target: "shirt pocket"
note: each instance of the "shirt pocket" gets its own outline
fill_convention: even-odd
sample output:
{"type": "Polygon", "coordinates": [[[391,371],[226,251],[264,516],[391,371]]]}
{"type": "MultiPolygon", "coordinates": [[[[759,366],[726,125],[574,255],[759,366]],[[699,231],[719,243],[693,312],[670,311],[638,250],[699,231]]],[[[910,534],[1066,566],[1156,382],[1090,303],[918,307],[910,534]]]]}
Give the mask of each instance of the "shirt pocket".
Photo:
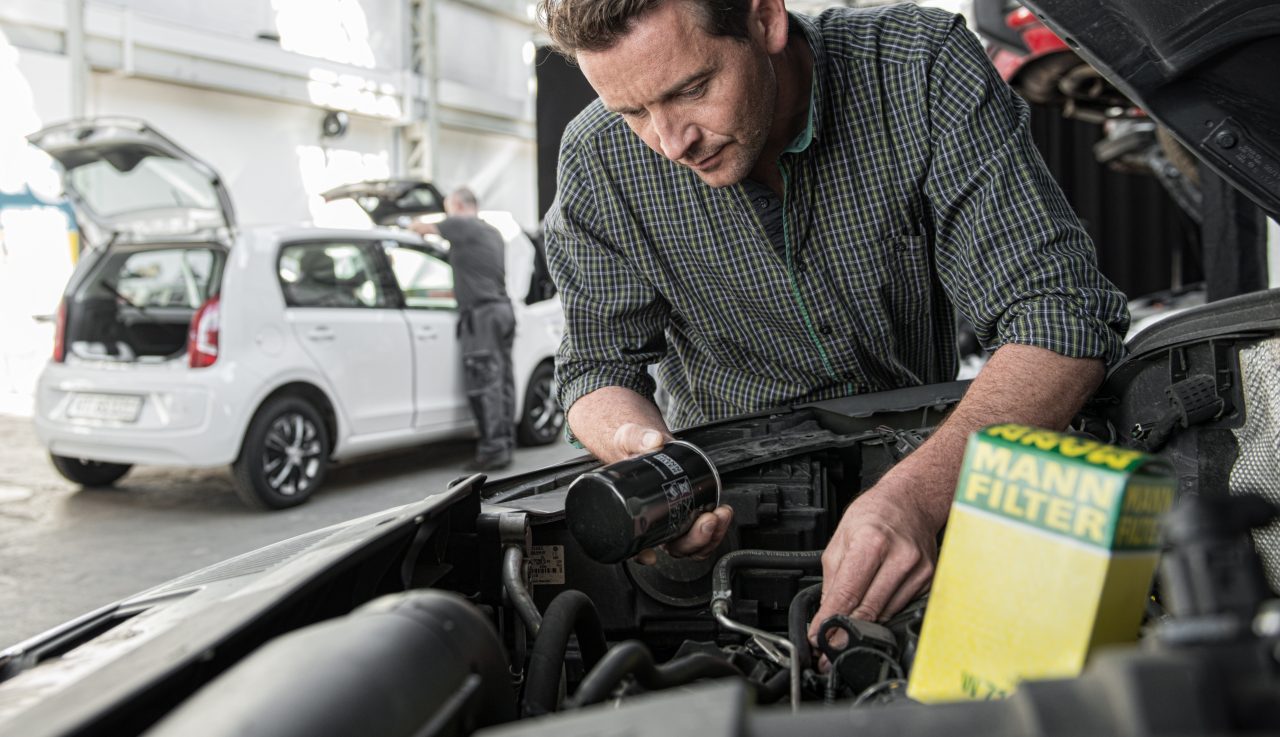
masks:
{"type": "Polygon", "coordinates": [[[883,303],[898,335],[910,334],[911,328],[926,321],[930,313],[932,288],[930,257],[930,238],[925,235],[896,235],[885,240],[882,252],[884,259],[885,277],[881,287],[883,303]]]}

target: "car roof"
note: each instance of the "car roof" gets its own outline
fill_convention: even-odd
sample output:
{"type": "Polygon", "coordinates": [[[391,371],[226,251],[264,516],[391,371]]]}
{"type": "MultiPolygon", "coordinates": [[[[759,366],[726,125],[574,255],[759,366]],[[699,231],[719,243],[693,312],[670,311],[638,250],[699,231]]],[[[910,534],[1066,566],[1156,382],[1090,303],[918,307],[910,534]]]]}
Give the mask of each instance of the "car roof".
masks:
{"type": "Polygon", "coordinates": [[[263,248],[268,248],[281,241],[298,241],[323,239],[378,240],[392,240],[409,245],[422,245],[422,238],[415,233],[403,230],[379,227],[365,228],[336,228],[320,227],[303,224],[291,225],[262,225],[246,227],[241,231],[242,240],[247,240],[263,248]]]}

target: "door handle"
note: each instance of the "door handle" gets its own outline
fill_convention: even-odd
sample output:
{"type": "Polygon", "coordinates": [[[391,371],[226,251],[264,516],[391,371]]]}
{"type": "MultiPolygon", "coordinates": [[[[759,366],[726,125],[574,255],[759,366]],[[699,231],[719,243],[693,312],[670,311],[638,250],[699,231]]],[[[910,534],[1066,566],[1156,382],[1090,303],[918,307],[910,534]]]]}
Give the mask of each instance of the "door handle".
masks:
{"type": "Polygon", "coordinates": [[[317,326],[306,333],[307,339],[318,342],[333,341],[335,336],[331,329],[326,326],[317,326]]]}
{"type": "Polygon", "coordinates": [[[417,337],[421,340],[434,340],[438,338],[439,334],[435,328],[431,327],[419,327],[416,331],[417,337]]]}

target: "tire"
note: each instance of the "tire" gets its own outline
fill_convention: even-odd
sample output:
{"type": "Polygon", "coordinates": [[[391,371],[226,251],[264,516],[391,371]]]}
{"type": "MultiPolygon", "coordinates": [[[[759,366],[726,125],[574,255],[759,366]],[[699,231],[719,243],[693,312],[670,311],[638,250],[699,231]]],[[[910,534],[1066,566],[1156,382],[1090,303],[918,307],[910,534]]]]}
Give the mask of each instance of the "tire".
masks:
{"type": "Polygon", "coordinates": [[[110,486],[124,476],[133,467],[128,464],[120,464],[80,459],[50,454],[51,462],[55,469],[66,479],[87,488],[102,488],[110,486]]]}
{"type": "Polygon", "coordinates": [[[564,412],[556,402],[552,386],[554,375],[553,364],[543,363],[537,367],[530,378],[525,392],[520,421],[517,426],[517,439],[522,446],[543,446],[554,442],[561,436],[564,424],[564,412]]]}
{"type": "Polygon", "coordinates": [[[306,501],[323,482],[330,451],[330,441],[320,414],[308,401],[296,396],[282,396],[270,400],[260,408],[249,426],[239,458],[233,463],[232,468],[237,494],[251,509],[276,510],[296,506],[306,501]]]}

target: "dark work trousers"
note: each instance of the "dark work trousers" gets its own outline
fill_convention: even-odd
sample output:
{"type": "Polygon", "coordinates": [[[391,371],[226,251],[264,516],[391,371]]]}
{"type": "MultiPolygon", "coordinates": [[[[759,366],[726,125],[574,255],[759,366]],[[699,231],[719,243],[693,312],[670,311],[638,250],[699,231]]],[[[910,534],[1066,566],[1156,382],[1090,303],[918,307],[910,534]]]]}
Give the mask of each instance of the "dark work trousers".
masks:
{"type": "Polygon", "coordinates": [[[514,312],[509,301],[483,303],[460,312],[459,334],[464,370],[464,383],[479,432],[476,459],[509,456],[514,448],[515,391],[511,358],[515,329],[514,312]]]}

